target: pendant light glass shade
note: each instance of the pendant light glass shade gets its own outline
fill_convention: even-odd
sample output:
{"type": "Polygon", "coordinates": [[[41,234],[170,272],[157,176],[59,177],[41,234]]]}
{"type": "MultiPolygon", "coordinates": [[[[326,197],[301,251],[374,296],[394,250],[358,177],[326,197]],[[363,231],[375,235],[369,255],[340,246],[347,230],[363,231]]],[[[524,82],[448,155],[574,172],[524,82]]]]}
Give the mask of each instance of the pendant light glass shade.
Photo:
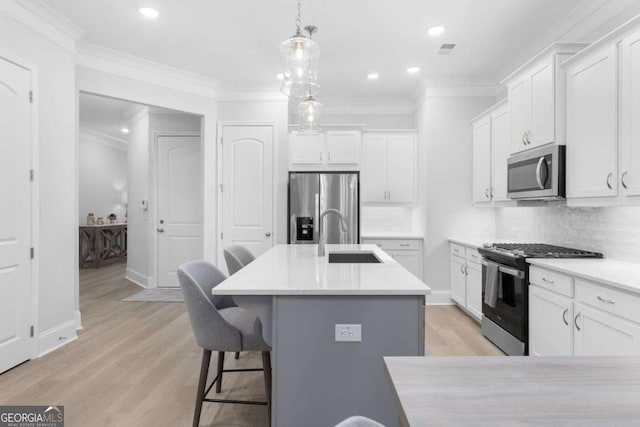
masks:
{"type": "Polygon", "coordinates": [[[323,104],[315,100],[316,99],[310,94],[304,101],[299,104],[298,108],[299,112],[300,126],[301,131],[311,133],[315,133],[320,132],[319,121],[323,108],[323,104]]]}
{"type": "Polygon", "coordinates": [[[281,57],[284,77],[281,88],[281,92],[287,96],[296,97],[303,97],[309,95],[314,95],[318,93],[320,88],[317,79],[317,74],[319,54],[319,46],[314,40],[299,33],[281,43],[280,48],[281,57]]]}

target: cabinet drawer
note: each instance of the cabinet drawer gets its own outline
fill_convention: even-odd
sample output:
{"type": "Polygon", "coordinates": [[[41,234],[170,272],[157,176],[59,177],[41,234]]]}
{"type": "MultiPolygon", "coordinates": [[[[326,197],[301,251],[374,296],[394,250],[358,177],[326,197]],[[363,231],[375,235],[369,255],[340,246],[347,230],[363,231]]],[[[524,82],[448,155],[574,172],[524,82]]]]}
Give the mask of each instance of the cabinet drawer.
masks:
{"type": "Polygon", "coordinates": [[[477,249],[478,248],[466,248],[466,253],[465,251],[467,261],[471,262],[480,263],[481,263],[482,259],[482,257],[479,253],[477,249]]]}
{"type": "Polygon", "coordinates": [[[548,270],[532,266],[530,269],[530,276],[529,280],[531,284],[534,284],[572,298],[574,294],[573,281],[572,277],[561,274],[548,270]]]}
{"type": "Polygon", "coordinates": [[[364,239],[363,241],[367,244],[374,244],[378,246],[384,250],[416,250],[420,249],[421,244],[420,240],[414,239],[397,239],[399,240],[391,239],[364,239]]]}
{"type": "Polygon", "coordinates": [[[632,295],[613,289],[580,279],[576,279],[575,287],[576,301],[586,304],[635,322],[640,323],[640,297],[632,295]]]}
{"type": "Polygon", "coordinates": [[[466,251],[464,246],[454,243],[450,243],[450,254],[458,256],[464,258],[465,256],[466,251]]]}

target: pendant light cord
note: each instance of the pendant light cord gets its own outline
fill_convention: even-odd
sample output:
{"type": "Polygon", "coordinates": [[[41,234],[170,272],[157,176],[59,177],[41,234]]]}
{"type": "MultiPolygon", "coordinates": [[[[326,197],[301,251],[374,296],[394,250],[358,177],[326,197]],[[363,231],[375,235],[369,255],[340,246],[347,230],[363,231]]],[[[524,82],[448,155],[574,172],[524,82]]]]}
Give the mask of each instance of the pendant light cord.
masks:
{"type": "Polygon", "coordinates": [[[296,35],[300,35],[301,33],[300,26],[301,28],[301,5],[300,0],[298,0],[297,3],[297,11],[296,26],[297,28],[296,35]]]}

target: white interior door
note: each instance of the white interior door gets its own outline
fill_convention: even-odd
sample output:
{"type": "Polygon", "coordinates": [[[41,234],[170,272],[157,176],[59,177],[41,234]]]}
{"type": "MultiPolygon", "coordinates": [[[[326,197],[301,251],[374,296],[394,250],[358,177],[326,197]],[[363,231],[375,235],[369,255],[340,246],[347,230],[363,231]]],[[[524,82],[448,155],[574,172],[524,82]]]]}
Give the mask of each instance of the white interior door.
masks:
{"type": "Polygon", "coordinates": [[[254,126],[248,125],[229,125],[222,128],[222,212],[221,256],[223,248],[236,244],[244,245],[257,257],[273,246],[273,141],[274,127],[267,125],[254,126]]]}
{"type": "Polygon", "coordinates": [[[203,255],[202,222],[202,205],[201,140],[200,136],[158,136],[157,141],[158,163],[158,221],[156,229],[158,249],[157,270],[159,287],[178,287],[179,283],[176,275],[177,267],[183,263],[196,259],[201,259],[203,255]]]}
{"type": "Polygon", "coordinates": [[[30,72],[0,58],[0,373],[30,358],[31,283],[30,278],[30,180],[29,176],[30,164],[30,115],[29,106],[30,72]]]}

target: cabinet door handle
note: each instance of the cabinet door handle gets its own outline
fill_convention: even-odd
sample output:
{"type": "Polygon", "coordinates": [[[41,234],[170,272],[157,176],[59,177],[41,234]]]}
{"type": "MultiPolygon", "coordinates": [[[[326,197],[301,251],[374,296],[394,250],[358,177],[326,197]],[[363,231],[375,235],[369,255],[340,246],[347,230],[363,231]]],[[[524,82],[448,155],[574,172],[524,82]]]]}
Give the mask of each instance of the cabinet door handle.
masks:
{"type": "Polygon", "coordinates": [[[542,279],[542,280],[547,283],[554,284],[554,280],[545,278],[544,276],[542,279]]]}
{"type": "Polygon", "coordinates": [[[464,270],[465,274],[465,276],[468,276],[468,266],[465,266],[464,270]]]}
{"type": "Polygon", "coordinates": [[[401,247],[408,247],[411,245],[407,244],[400,244],[401,247]]]}
{"type": "Polygon", "coordinates": [[[566,325],[568,326],[569,324],[566,318],[566,314],[567,314],[569,309],[567,308],[566,308],[563,313],[562,316],[563,320],[565,324],[566,325]]]}
{"type": "Polygon", "coordinates": [[[578,319],[581,313],[580,312],[575,316],[574,321],[575,326],[578,331],[581,331],[581,329],[578,325],[578,319]]]}
{"type": "Polygon", "coordinates": [[[529,138],[531,131],[529,130],[525,133],[525,137],[527,145],[531,144],[531,140],[529,138]]]}
{"type": "Polygon", "coordinates": [[[165,231],[163,228],[157,228],[157,232],[162,233],[165,231]]]}
{"type": "Polygon", "coordinates": [[[597,296],[597,299],[602,302],[604,303],[611,304],[615,304],[615,301],[608,299],[602,298],[601,296],[597,296]]]}
{"type": "Polygon", "coordinates": [[[611,189],[613,189],[611,182],[611,178],[613,177],[613,173],[609,173],[607,177],[606,183],[608,188],[611,189]]]}
{"type": "Polygon", "coordinates": [[[485,191],[485,195],[488,200],[490,198],[489,194],[489,190],[488,187],[485,191]]]}
{"type": "Polygon", "coordinates": [[[526,134],[526,132],[524,132],[522,136],[522,141],[523,145],[527,145],[526,138],[525,140],[526,134]]]}
{"type": "Polygon", "coordinates": [[[461,264],[460,269],[462,274],[465,274],[464,270],[464,266],[462,265],[461,264]]]}
{"type": "Polygon", "coordinates": [[[391,200],[391,192],[389,189],[388,194],[388,200],[391,200]]]}
{"type": "Polygon", "coordinates": [[[626,178],[628,174],[628,171],[624,171],[621,177],[621,183],[624,188],[624,189],[628,189],[627,183],[626,182],[626,178]]]}

